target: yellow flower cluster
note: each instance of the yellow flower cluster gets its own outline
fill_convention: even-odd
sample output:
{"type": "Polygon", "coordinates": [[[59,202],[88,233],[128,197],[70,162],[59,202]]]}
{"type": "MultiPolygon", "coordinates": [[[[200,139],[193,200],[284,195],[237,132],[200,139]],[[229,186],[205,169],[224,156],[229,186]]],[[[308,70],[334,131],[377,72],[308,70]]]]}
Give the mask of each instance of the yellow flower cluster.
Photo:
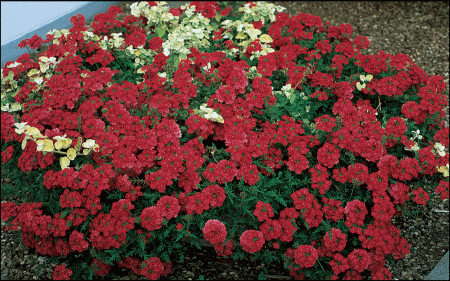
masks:
{"type": "MultiPolygon", "coordinates": [[[[421,149],[418,145],[418,142],[414,142],[415,139],[421,140],[424,136],[420,135],[420,130],[416,130],[418,131],[413,131],[414,137],[410,138],[414,143],[414,145],[409,149],[405,147],[404,149],[408,151],[413,151],[415,152],[421,149]]],[[[436,156],[443,157],[446,155],[445,148],[441,143],[434,143],[434,148],[431,152],[435,154],[436,156]]],[[[448,177],[449,175],[449,164],[445,165],[447,166],[436,166],[437,170],[441,173],[443,173],[444,177],[448,177]]]]}
{"type": "Polygon", "coordinates": [[[36,143],[37,147],[37,151],[41,151],[44,155],[47,153],[56,153],[66,155],[66,156],[60,158],[60,163],[61,169],[65,169],[70,165],[70,161],[73,161],[77,156],[82,155],[87,155],[94,151],[98,153],[99,145],[95,143],[95,140],[87,139],[83,144],[81,136],[79,137],[77,143],[74,148],[70,147],[72,143],[72,139],[66,137],[66,135],[62,136],[56,136],[52,139],[48,139],[47,136],[42,135],[38,128],[32,127],[25,123],[15,123],[15,133],[20,134],[25,133],[26,136],[22,142],[22,149],[25,149],[28,140],[32,140],[36,143]],[[67,152],[61,151],[63,149],[67,149],[67,152]],[[82,146],[84,148],[81,154],[82,146]],[[53,140],[57,140],[54,144],[53,140]]]}
{"type": "Polygon", "coordinates": [[[206,103],[201,105],[199,111],[198,109],[194,109],[194,113],[208,120],[215,122],[224,123],[224,120],[222,116],[216,112],[212,108],[208,108],[206,103]]]}
{"type": "Polygon", "coordinates": [[[363,84],[362,84],[359,82],[356,83],[356,86],[358,90],[360,90],[366,87],[365,81],[366,82],[370,82],[373,78],[374,77],[370,74],[366,75],[368,76],[360,75],[360,79],[363,84]]]}
{"type": "MultiPolygon", "coordinates": [[[[437,153],[440,157],[444,157],[446,155],[445,148],[442,144],[438,143],[435,143],[434,148],[436,149],[432,150],[433,153],[437,153]]],[[[442,172],[444,177],[448,177],[449,175],[449,164],[446,164],[446,166],[440,166],[442,167],[437,166],[436,168],[441,174],[442,172]]]]}

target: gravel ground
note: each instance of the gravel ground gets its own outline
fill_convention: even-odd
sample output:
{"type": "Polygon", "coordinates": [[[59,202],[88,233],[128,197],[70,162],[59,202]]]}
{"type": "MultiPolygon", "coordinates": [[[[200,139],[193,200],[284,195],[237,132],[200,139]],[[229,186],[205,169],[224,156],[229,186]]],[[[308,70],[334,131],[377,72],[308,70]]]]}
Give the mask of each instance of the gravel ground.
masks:
{"type": "MultiPolygon", "coordinates": [[[[343,23],[350,23],[354,29],[353,36],[359,35],[368,37],[371,42],[369,49],[374,55],[379,49],[391,54],[403,53],[410,56],[419,67],[423,68],[428,75],[442,75],[449,85],[449,4],[445,2],[317,2],[296,1],[298,2],[276,2],[276,4],[288,8],[284,11],[293,15],[302,12],[320,16],[324,22],[330,21],[331,25],[339,25],[343,23]]],[[[411,219],[397,218],[394,222],[411,245],[412,253],[389,269],[393,274],[393,279],[408,280],[423,280],[449,249],[449,202],[434,197],[426,206],[417,206],[421,213],[411,219]]],[[[263,267],[267,267],[269,274],[268,279],[277,280],[293,279],[282,267],[272,264],[266,265],[247,259],[239,263],[227,258],[218,258],[212,247],[205,247],[200,250],[191,247],[183,264],[174,262],[171,274],[160,279],[165,280],[220,279],[256,279],[263,267]]],[[[45,258],[35,254],[35,250],[29,250],[21,245],[18,233],[6,233],[2,230],[1,235],[1,264],[2,280],[13,279],[51,279],[54,266],[45,263],[45,258]],[[35,276],[40,265],[44,268],[35,276]]],[[[138,279],[134,274],[119,269],[117,273],[121,280],[138,279]]],[[[120,4],[124,9],[125,15],[129,13],[129,5],[134,2],[127,1],[120,4]]],[[[2,184],[6,180],[2,172],[2,184]]],[[[21,198],[15,198],[16,202],[21,202],[21,198]]],[[[2,202],[12,199],[2,198],[2,202]]],[[[2,229],[5,224],[2,220],[2,229]]]]}

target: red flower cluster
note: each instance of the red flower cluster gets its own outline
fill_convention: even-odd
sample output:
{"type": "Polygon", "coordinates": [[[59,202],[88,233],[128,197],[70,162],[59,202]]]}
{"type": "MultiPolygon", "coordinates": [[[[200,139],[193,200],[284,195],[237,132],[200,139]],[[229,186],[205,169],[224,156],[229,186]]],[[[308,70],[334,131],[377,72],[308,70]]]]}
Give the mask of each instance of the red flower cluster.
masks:
{"type": "Polygon", "coordinates": [[[309,228],[318,226],[322,223],[323,214],[321,210],[321,206],[314,197],[306,188],[297,191],[291,194],[291,198],[293,199],[296,209],[300,211],[304,218],[309,228]]]}
{"type": "Polygon", "coordinates": [[[247,230],[242,233],[240,237],[240,243],[243,248],[243,250],[250,253],[254,253],[259,251],[261,249],[265,242],[262,232],[255,230],[247,230]]]}
{"type": "Polygon", "coordinates": [[[18,45],[19,48],[23,48],[27,46],[30,46],[31,49],[35,49],[39,48],[42,44],[43,43],[49,43],[47,42],[43,41],[41,37],[36,34],[34,35],[33,35],[31,39],[25,39],[21,41],[18,45]]]}
{"type": "Polygon", "coordinates": [[[313,266],[316,262],[318,258],[318,253],[316,249],[312,246],[310,245],[301,245],[296,249],[288,248],[285,254],[288,258],[293,259],[294,262],[301,268],[308,268],[313,266]]]}
{"type": "MultiPolygon", "coordinates": [[[[267,219],[262,225],[261,223],[259,230],[263,233],[264,237],[265,240],[268,241],[279,238],[281,236],[282,232],[282,226],[278,220],[267,219]]],[[[282,239],[285,240],[287,239],[282,239]]]]}
{"type": "Polygon", "coordinates": [[[161,215],[160,208],[159,208],[155,206],[150,206],[152,207],[148,207],[143,210],[141,216],[140,214],[141,223],[143,227],[150,231],[161,228],[162,226],[163,216],[161,215]]]}
{"type": "Polygon", "coordinates": [[[111,265],[107,264],[105,264],[102,260],[94,258],[92,261],[91,265],[94,269],[94,273],[99,276],[103,276],[108,275],[108,274],[111,269],[111,265]]]}
{"type": "Polygon", "coordinates": [[[449,197],[449,182],[448,182],[441,180],[435,190],[436,193],[440,195],[441,200],[448,199],[449,197]]]}
{"type": "Polygon", "coordinates": [[[348,202],[344,210],[344,212],[346,215],[346,219],[345,224],[350,228],[350,232],[352,233],[356,233],[361,234],[362,229],[357,226],[363,226],[365,217],[368,212],[365,204],[362,202],[358,200],[355,200],[348,202]]]}
{"type": "Polygon", "coordinates": [[[323,213],[324,213],[326,219],[332,222],[335,222],[341,220],[344,216],[344,208],[342,207],[342,203],[340,200],[328,199],[326,197],[322,197],[322,202],[323,200],[324,205],[322,208],[323,213]]]}
{"type": "Polygon", "coordinates": [[[173,218],[177,217],[178,213],[180,210],[180,206],[178,201],[177,198],[176,198],[169,196],[162,196],[158,201],[156,205],[159,209],[161,213],[161,216],[168,220],[172,218],[173,218]]]}
{"type": "Polygon", "coordinates": [[[256,205],[256,208],[253,214],[257,217],[260,222],[262,222],[274,216],[273,210],[270,204],[271,203],[265,203],[261,201],[258,201],[256,205]]]}
{"type": "Polygon", "coordinates": [[[139,261],[138,259],[132,257],[128,257],[122,260],[117,264],[121,267],[124,267],[132,270],[136,274],[142,275],[147,278],[151,280],[157,280],[159,277],[168,275],[171,271],[171,267],[172,267],[171,263],[167,262],[163,262],[159,257],[151,257],[143,261],[139,261]]]}
{"type": "Polygon", "coordinates": [[[202,15],[207,18],[213,18],[216,16],[216,12],[219,11],[220,11],[220,7],[219,7],[217,2],[215,1],[199,2],[201,1],[192,1],[190,4],[190,6],[195,6],[196,8],[196,12],[200,13],[200,11],[202,15]]]}
{"type": "Polygon", "coordinates": [[[70,276],[72,275],[72,270],[68,269],[67,269],[65,264],[61,264],[63,265],[57,265],[54,270],[53,276],[53,280],[70,280],[70,276]]]}
{"type": "Polygon", "coordinates": [[[355,249],[348,255],[347,259],[350,267],[353,269],[357,270],[358,272],[362,272],[366,269],[368,268],[371,263],[371,258],[367,252],[368,251],[366,251],[362,249],[355,249]]]}
{"type": "Polygon", "coordinates": [[[72,251],[76,251],[81,252],[87,249],[89,245],[89,244],[84,238],[84,234],[80,233],[79,232],[75,230],[70,234],[69,241],[70,248],[72,251]]]}
{"type": "Polygon", "coordinates": [[[429,196],[427,192],[422,189],[424,188],[420,187],[417,189],[412,191],[414,197],[414,201],[418,204],[422,205],[426,205],[427,201],[429,200],[429,196]]]}
{"type": "Polygon", "coordinates": [[[347,236],[343,233],[342,233],[340,229],[334,228],[333,228],[329,231],[323,236],[322,241],[323,244],[319,252],[319,256],[327,256],[332,257],[334,256],[336,252],[343,252],[341,251],[345,248],[347,241],[347,236]]]}
{"type": "Polygon", "coordinates": [[[225,192],[223,188],[217,185],[211,185],[201,191],[189,196],[185,196],[185,193],[181,193],[178,198],[181,206],[181,211],[186,212],[190,215],[194,212],[197,214],[201,214],[203,211],[207,210],[211,207],[215,208],[222,206],[223,203],[226,197],[225,192]]]}
{"type": "Polygon", "coordinates": [[[226,243],[219,243],[214,245],[214,247],[218,256],[228,256],[232,254],[232,250],[234,249],[233,240],[229,239],[226,243]]]}
{"type": "Polygon", "coordinates": [[[207,240],[213,244],[218,244],[224,242],[227,234],[226,228],[224,224],[218,220],[213,219],[215,220],[208,220],[205,224],[202,230],[203,233],[206,240],[207,240]]]}

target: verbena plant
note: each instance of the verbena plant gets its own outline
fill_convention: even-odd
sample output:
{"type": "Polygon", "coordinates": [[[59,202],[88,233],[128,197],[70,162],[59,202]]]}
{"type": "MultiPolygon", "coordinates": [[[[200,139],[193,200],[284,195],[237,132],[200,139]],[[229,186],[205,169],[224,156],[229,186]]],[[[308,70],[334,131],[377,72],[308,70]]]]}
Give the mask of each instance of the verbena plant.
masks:
{"type": "Polygon", "coordinates": [[[414,203],[423,205],[437,193],[442,199],[449,198],[448,165],[449,128],[444,126],[444,106],[449,105],[443,76],[429,76],[406,55],[367,54],[368,39],[359,35],[353,41],[351,25],[331,26],[316,16],[302,13],[292,17],[281,11],[285,8],[262,2],[194,2],[171,10],[162,2],[142,2],[131,5],[132,14],[121,21],[116,19],[122,8],[113,6],[104,14],[97,15],[89,33],[81,14],[71,18],[72,29],[50,32],[45,41],[38,36],[22,41],[18,47],[47,48],[31,58],[27,53],[2,68],[2,104],[1,127],[2,173],[11,180],[2,187],[2,196],[23,196],[27,204],[2,203],[1,217],[7,222],[6,230],[20,230],[22,243],[57,264],[53,279],[92,279],[95,275],[115,277],[112,266],[124,267],[153,280],[170,273],[172,262],[182,262],[187,250],[181,242],[186,236],[194,247],[202,248],[199,242],[203,237],[213,244],[218,255],[241,260],[247,255],[262,262],[283,264],[295,278],[328,279],[390,279],[392,275],[385,266],[386,260],[403,258],[411,247],[391,221],[414,203]]]}

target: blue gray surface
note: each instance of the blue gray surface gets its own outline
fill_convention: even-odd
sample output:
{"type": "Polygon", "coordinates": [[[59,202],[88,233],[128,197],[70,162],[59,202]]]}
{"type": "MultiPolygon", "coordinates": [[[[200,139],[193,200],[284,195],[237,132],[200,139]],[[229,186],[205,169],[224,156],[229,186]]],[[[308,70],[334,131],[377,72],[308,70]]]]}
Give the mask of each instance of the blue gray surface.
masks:
{"type": "Polygon", "coordinates": [[[448,251],[445,255],[425,279],[426,280],[449,280],[449,253],[448,251]]]}

